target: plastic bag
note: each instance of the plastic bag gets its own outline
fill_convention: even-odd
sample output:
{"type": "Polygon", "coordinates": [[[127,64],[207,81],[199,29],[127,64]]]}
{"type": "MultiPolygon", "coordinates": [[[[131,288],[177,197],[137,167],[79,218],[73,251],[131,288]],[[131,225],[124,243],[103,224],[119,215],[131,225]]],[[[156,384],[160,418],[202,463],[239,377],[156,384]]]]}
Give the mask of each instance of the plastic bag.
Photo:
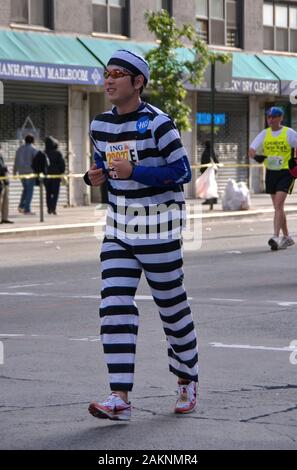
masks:
{"type": "Polygon", "coordinates": [[[195,185],[195,194],[197,198],[203,198],[207,199],[218,198],[218,191],[217,182],[215,176],[215,168],[216,167],[212,166],[207,168],[205,172],[196,180],[195,185]]]}
{"type": "Polygon", "coordinates": [[[226,186],[222,200],[222,204],[223,210],[228,211],[248,210],[251,204],[250,199],[250,193],[248,188],[245,182],[241,182],[237,183],[233,179],[229,179],[226,186]]]}

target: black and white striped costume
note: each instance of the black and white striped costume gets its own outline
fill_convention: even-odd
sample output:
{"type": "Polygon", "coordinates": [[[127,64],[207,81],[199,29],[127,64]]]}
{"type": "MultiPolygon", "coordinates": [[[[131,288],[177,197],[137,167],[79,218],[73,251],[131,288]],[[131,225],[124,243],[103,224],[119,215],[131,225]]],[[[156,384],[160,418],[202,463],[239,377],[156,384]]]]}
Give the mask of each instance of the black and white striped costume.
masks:
{"type": "Polygon", "coordinates": [[[96,159],[101,158],[104,171],[108,172],[112,156],[118,151],[132,159],[136,165],[131,178],[125,180],[113,179],[109,171],[108,185],[109,205],[107,218],[106,233],[101,252],[102,287],[100,311],[101,325],[101,337],[109,373],[111,390],[131,391],[133,386],[135,350],[138,326],[138,310],[134,299],[142,271],[144,272],[160,314],[168,344],[169,368],[177,377],[198,382],[198,353],[195,329],[183,282],[182,258],[180,229],[184,208],[184,196],[181,184],[188,177],[189,167],[186,152],[180,140],[179,134],[170,118],[158,109],[142,102],[138,110],[130,114],[118,115],[115,108],[96,117],[91,124],[91,135],[95,145],[96,159]],[[162,180],[164,168],[176,162],[184,169],[180,181],[162,180]],[[161,208],[160,213],[153,212],[156,207],[161,208]]]}

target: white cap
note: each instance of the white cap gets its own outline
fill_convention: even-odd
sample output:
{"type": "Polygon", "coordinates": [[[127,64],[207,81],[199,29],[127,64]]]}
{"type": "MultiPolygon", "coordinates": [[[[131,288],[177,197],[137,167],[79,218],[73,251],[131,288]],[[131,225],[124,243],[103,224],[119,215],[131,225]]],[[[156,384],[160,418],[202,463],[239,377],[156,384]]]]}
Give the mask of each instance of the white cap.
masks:
{"type": "Polygon", "coordinates": [[[147,61],[142,57],[130,51],[126,50],[117,50],[112,56],[108,62],[107,66],[112,65],[117,65],[129,71],[135,75],[139,75],[141,74],[145,77],[144,85],[146,85],[149,80],[150,73],[149,69],[149,65],[147,61]]]}

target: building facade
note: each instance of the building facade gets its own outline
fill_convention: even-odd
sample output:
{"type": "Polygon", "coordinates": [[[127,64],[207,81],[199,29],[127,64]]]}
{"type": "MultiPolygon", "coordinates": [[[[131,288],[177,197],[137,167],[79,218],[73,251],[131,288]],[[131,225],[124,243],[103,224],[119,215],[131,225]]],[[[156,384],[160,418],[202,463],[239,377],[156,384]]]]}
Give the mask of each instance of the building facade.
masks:
{"type": "MultiPolygon", "coordinates": [[[[102,73],[107,60],[114,50],[123,47],[143,54],[154,45],[154,39],[147,29],[144,18],[144,11],[165,8],[174,16],[178,24],[191,23],[212,49],[231,52],[232,62],[227,83],[218,64],[216,68],[215,120],[215,148],[220,160],[228,165],[218,173],[221,190],[229,177],[247,181],[255,192],[263,189],[263,170],[250,170],[246,167],[236,166],[246,163],[248,143],[265,125],[265,109],[274,103],[284,107],[288,126],[297,127],[297,107],[294,100],[294,83],[297,79],[297,1],[227,0],[125,0],[0,0],[0,78],[4,86],[4,104],[0,105],[0,141],[9,166],[13,163],[15,151],[25,133],[32,132],[36,137],[36,145],[42,148],[45,135],[53,135],[59,139],[69,173],[74,174],[84,173],[92,159],[88,133],[89,123],[93,116],[109,107],[104,95],[102,73]]],[[[188,100],[192,109],[192,132],[182,134],[192,165],[199,163],[204,144],[210,134],[210,78],[207,70],[204,81],[198,89],[189,88],[188,100]]],[[[102,196],[100,190],[87,188],[79,178],[72,178],[62,191],[61,202],[76,205],[88,204],[92,200],[98,202],[102,196]]],[[[12,203],[17,204],[20,188],[18,181],[11,184],[12,203]]],[[[193,197],[193,185],[186,186],[186,196],[193,197]]]]}

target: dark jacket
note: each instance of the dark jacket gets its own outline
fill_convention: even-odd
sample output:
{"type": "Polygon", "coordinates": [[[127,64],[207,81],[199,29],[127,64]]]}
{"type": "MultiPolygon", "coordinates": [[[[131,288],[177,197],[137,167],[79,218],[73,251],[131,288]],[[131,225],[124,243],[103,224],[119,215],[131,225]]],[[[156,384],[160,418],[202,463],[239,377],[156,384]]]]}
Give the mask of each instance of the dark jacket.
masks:
{"type": "MultiPolygon", "coordinates": [[[[211,152],[210,145],[206,145],[201,157],[201,165],[209,164],[213,160],[214,164],[215,163],[219,163],[219,161],[217,155],[214,153],[213,159],[211,157],[211,152]]],[[[200,169],[201,174],[202,173],[207,169],[206,167],[200,169]]]]}
{"type": "MultiPolygon", "coordinates": [[[[0,177],[4,177],[7,176],[8,172],[8,169],[4,162],[4,159],[1,153],[0,154],[0,177]]],[[[4,185],[9,185],[8,180],[0,180],[0,192],[4,185]]]]}
{"type": "Polygon", "coordinates": [[[57,140],[50,136],[45,139],[45,151],[39,151],[34,158],[32,165],[34,172],[38,173],[42,173],[51,175],[62,174],[65,172],[65,162],[61,152],[57,150],[58,144],[57,140]]]}

